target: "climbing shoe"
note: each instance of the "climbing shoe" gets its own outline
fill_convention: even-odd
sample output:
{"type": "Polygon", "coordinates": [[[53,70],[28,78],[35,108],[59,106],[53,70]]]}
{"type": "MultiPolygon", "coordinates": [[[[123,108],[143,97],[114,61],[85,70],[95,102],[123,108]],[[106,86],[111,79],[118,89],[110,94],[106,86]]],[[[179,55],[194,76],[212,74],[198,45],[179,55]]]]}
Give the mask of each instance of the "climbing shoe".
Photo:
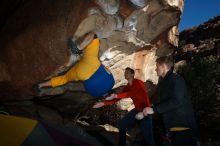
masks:
{"type": "Polygon", "coordinates": [[[32,89],[36,92],[40,92],[40,89],[38,84],[34,84],[32,87],[32,89]]]}
{"type": "Polygon", "coordinates": [[[79,50],[75,41],[73,41],[70,37],[68,40],[68,46],[71,50],[72,54],[79,54],[79,55],[83,53],[82,50],[79,50]]]}

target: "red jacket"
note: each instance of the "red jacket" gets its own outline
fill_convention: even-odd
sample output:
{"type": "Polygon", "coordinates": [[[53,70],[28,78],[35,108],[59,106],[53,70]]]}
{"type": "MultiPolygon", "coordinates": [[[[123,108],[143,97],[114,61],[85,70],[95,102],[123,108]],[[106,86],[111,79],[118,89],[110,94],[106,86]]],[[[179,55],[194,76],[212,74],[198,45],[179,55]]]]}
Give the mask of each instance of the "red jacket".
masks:
{"type": "Polygon", "coordinates": [[[134,79],[132,85],[127,84],[123,89],[123,91],[121,93],[117,94],[117,98],[109,101],[104,101],[104,104],[107,105],[111,105],[123,98],[131,97],[130,98],[132,99],[136,110],[140,112],[141,111],[146,107],[150,107],[151,105],[149,99],[147,90],[143,81],[136,79],[134,79]]]}

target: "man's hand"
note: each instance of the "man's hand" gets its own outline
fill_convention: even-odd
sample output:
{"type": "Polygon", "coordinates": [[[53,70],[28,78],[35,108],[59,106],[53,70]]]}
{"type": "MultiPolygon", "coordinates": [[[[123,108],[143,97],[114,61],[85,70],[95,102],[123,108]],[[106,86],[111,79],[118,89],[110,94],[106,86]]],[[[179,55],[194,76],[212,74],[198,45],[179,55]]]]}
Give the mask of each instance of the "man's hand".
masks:
{"type": "Polygon", "coordinates": [[[105,98],[105,100],[112,100],[118,97],[117,96],[116,94],[111,94],[111,95],[105,98]]]}
{"type": "Polygon", "coordinates": [[[145,117],[144,116],[143,112],[140,112],[136,114],[135,117],[137,120],[141,120],[145,117]]]}
{"type": "Polygon", "coordinates": [[[99,108],[104,106],[105,104],[103,102],[99,102],[97,103],[92,107],[95,108],[99,108]]]}
{"type": "Polygon", "coordinates": [[[149,114],[154,114],[154,112],[152,108],[151,107],[147,107],[143,109],[143,113],[145,117],[146,116],[149,114]]]}

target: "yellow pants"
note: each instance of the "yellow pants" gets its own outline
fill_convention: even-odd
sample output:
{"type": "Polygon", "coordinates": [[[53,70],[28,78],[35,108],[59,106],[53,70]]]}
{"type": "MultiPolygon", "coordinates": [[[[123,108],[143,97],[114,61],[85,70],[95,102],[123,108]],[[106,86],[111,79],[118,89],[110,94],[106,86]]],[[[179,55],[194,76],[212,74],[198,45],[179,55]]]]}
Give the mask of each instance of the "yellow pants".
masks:
{"type": "Polygon", "coordinates": [[[63,75],[55,77],[51,79],[51,86],[54,87],[66,84],[68,82],[73,81],[77,81],[79,80],[83,81],[88,79],[96,72],[100,65],[101,64],[98,58],[99,48],[100,44],[99,39],[94,39],[84,50],[84,54],[83,56],[78,63],[73,66],[68,72],[63,75]]]}

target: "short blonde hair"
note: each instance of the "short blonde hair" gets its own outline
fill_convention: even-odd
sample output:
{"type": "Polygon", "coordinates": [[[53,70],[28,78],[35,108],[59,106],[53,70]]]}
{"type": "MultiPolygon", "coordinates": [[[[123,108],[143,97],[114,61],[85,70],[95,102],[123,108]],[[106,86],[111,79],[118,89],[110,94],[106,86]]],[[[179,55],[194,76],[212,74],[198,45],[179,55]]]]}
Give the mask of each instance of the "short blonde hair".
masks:
{"type": "Polygon", "coordinates": [[[173,57],[171,56],[164,56],[157,58],[156,61],[158,64],[166,64],[169,69],[171,69],[174,65],[173,57]]]}

